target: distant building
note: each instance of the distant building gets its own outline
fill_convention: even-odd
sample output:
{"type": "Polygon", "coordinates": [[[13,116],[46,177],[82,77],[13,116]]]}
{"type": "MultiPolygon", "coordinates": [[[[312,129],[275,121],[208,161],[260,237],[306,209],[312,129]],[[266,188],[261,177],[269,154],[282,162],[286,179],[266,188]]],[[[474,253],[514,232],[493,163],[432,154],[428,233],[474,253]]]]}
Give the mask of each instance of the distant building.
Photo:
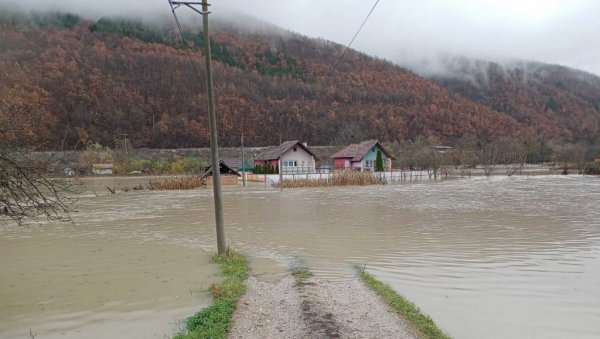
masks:
{"type": "Polygon", "coordinates": [[[306,143],[301,143],[297,140],[290,141],[287,141],[278,146],[274,146],[266,149],[256,156],[254,160],[255,166],[269,164],[274,167],[279,166],[279,161],[281,157],[282,166],[282,174],[294,174],[315,173],[315,160],[319,158],[307,147],[306,143]]]}
{"type": "Polygon", "coordinates": [[[449,146],[445,146],[437,145],[435,146],[430,146],[430,148],[438,152],[439,153],[444,154],[449,152],[453,150],[453,147],[449,146]]]}
{"type": "Polygon", "coordinates": [[[112,175],[113,173],[113,164],[93,164],[92,167],[92,174],[99,175],[112,175]]]}
{"type": "Polygon", "coordinates": [[[384,148],[378,140],[369,140],[356,144],[351,144],[331,156],[334,162],[334,170],[346,170],[373,171],[375,168],[375,163],[378,151],[381,152],[384,166],[384,170],[391,170],[391,162],[394,158],[388,150],[384,148]]]}
{"type": "MultiPolygon", "coordinates": [[[[219,171],[221,175],[221,181],[222,185],[237,185],[239,181],[238,182],[238,178],[241,177],[240,173],[228,165],[222,160],[219,163],[219,171]]],[[[213,183],[213,174],[212,167],[208,167],[206,171],[200,178],[203,183],[212,187],[213,183]]]]}
{"type": "Polygon", "coordinates": [[[63,170],[63,172],[65,175],[70,177],[75,175],[75,171],[70,167],[65,167],[63,170]]]}

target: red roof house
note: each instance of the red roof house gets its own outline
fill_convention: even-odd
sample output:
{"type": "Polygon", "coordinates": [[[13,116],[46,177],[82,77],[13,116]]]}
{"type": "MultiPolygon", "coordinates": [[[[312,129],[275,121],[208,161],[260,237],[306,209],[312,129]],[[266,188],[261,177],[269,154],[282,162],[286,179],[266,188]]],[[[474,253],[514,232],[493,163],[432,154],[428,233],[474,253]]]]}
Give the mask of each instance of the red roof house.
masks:
{"type": "Polygon", "coordinates": [[[383,147],[378,140],[373,139],[364,141],[358,144],[353,144],[349,145],[332,155],[331,157],[334,161],[334,168],[337,170],[343,170],[347,169],[365,171],[373,171],[375,167],[375,161],[379,150],[381,152],[384,165],[384,169],[391,170],[391,160],[395,159],[389,151],[383,147]]]}

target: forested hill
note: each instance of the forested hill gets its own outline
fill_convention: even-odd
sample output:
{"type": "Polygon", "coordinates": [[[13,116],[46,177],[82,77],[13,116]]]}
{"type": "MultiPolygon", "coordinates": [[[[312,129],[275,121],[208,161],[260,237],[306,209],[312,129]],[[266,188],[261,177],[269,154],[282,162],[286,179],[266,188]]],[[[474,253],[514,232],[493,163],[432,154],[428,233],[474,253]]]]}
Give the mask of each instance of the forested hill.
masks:
{"type": "Polygon", "coordinates": [[[491,62],[462,58],[447,59],[444,66],[446,72],[430,77],[436,82],[454,92],[512,117],[521,125],[534,126],[537,133],[568,141],[588,141],[597,140],[600,136],[600,77],[584,72],[561,66],[530,62],[513,62],[502,65],[491,62]]]}
{"type": "MultiPolygon", "coordinates": [[[[344,143],[357,138],[377,138],[384,141],[397,141],[430,136],[449,143],[467,134],[483,141],[507,135],[523,139],[534,137],[542,130],[548,138],[577,138],[583,133],[593,133],[593,123],[597,125],[600,108],[587,105],[584,115],[570,110],[571,97],[556,95],[551,97],[565,113],[559,114],[545,93],[530,93],[540,97],[538,101],[527,101],[528,92],[516,108],[528,107],[544,119],[524,119],[519,115],[504,109],[493,100],[478,100],[466,90],[448,89],[388,62],[350,51],[333,72],[332,66],[343,52],[343,46],[282,31],[252,33],[221,24],[213,36],[214,75],[221,146],[238,145],[242,132],[246,144],[260,146],[277,143],[280,138],[305,140],[312,144],[344,143]]],[[[0,15],[0,127],[0,137],[11,144],[32,145],[46,149],[75,148],[95,141],[110,146],[126,133],[135,147],[171,148],[208,146],[209,141],[202,47],[202,41],[197,31],[184,29],[198,73],[191,66],[186,51],[171,24],[149,26],[135,20],[106,18],[95,21],[82,20],[75,15],[47,13],[35,15],[0,15]]],[[[512,100],[514,93],[507,90],[506,97],[512,100]]]]}

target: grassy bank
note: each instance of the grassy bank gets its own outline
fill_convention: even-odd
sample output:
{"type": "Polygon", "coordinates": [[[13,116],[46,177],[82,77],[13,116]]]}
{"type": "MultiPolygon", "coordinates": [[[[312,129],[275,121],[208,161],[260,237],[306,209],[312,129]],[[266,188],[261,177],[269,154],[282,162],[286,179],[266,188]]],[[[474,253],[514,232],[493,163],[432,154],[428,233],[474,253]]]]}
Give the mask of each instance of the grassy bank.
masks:
{"type": "Polygon", "coordinates": [[[367,273],[361,268],[356,268],[363,282],[379,295],[393,310],[410,322],[419,333],[422,338],[439,339],[449,339],[450,337],[441,331],[430,317],[422,313],[418,307],[395,292],[392,288],[376,279],[371,275],[367,273]]]}
{"type": "Polygon", "coordinates": [[[200,311],[186,320],[186,331],[177,334],[173,339],[222,338],[226,338],[232,323],[232,317],[236,307],[237,300],[245,293],[246,289],[245,280],[247,279],[249,272],[248,262],[244,256],[232,250],[228,249],[221,257],[217,255],[213,256],[213,261],[219,264],[225,280],[219,283],[212,284],[210,290],[214,298],[214,304],[200,311]]]}

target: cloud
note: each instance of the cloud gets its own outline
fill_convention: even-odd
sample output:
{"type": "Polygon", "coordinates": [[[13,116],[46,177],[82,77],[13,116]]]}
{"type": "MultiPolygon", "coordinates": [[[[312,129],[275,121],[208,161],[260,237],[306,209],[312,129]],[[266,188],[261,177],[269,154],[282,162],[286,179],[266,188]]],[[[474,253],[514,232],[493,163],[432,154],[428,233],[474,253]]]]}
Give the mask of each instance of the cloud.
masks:
{"type": "MultiPolygon", "coordinates": [[[[453,0],[427,0],[417,1],[381,0],[352,47],[361,51],[423,71],[425,66],[435,70],[438,57],[461,56],[497,61],[520,59],[559,64],[600,74],[600,36],[598,26],[600,19],[600,1],[592,0],[453,0]]],[[[213,0],[211,9],[214,14],[226,16],[234,12],[240,12],[290,30],[314,37],[320,37],[347,45],[374,2],[333,0],[324,1],[310,0],[283,1],[279,0],[250,1],[246,0],[213,0]]],[[[106,0],[30,0],[24,5],[22,1],[16,6],[25,9],[53,9],[68,10],[92,17],[117,14],[144,17],[169,14],[168,0],[132,0],[128,1],[106,0]]],[[[0,0],[0,4],[5,4],[12,0],[0,0]]]]}

